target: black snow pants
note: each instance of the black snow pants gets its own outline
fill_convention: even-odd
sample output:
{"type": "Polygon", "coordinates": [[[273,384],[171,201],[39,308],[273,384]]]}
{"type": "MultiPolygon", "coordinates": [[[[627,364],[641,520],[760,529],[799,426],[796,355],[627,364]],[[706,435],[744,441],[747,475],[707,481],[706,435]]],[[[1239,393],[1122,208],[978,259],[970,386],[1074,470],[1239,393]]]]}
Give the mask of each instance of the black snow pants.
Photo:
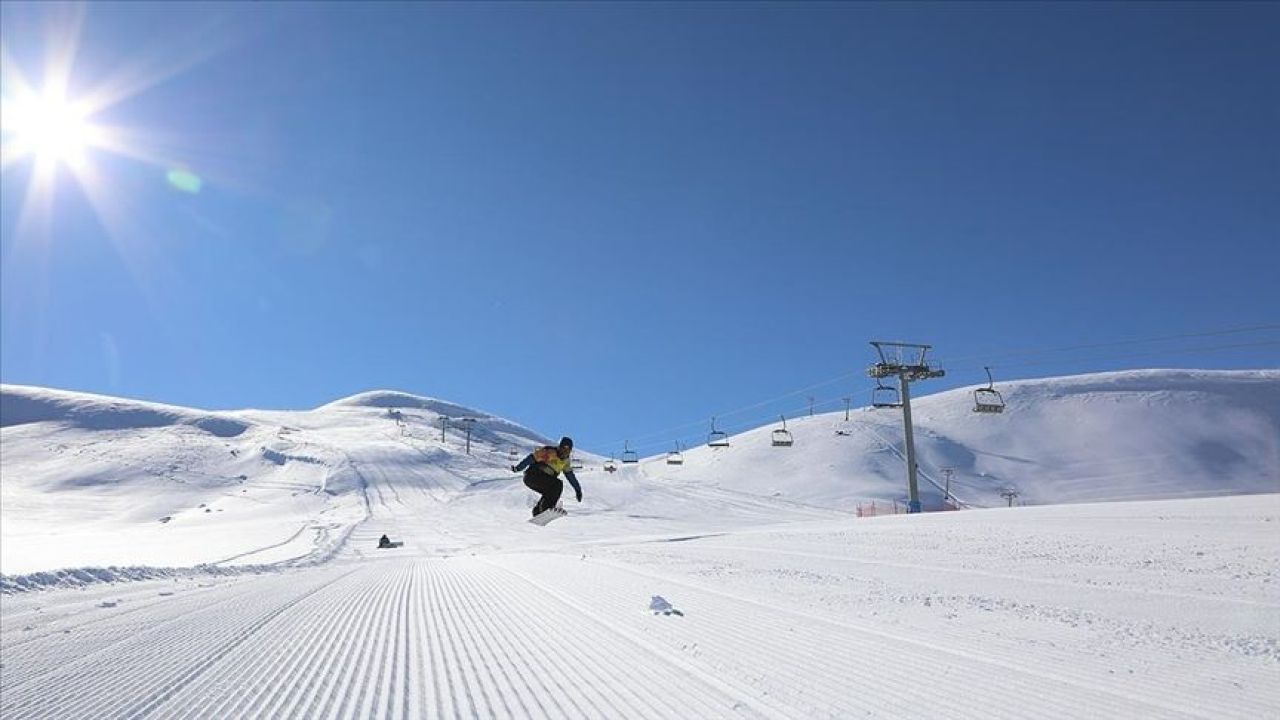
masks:
{"type": "Polygon", "coordinates": [[[540,465],[535,463],[525,471],[523,478],[525,485],[542,496],[531,512],[535,516],[547,509],[555,507],[561,496],[564,484],[557,474],[550,474],[540,469],[540,465]]]}

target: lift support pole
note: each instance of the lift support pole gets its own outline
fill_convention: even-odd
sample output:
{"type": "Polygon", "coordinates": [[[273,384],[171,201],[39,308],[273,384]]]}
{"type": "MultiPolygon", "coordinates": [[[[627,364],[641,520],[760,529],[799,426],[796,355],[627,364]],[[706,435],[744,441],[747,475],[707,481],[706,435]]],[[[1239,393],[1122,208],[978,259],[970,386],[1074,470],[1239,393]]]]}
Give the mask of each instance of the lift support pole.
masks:
{"type": "Polygon", "coordinates": [[[905,375],[899,375],[904,419],[906,454],[908,469],[908,513],[918,513],[922,511],[922,506],[919,498],[918,487],[917,468],[910,400],[910,383],[905,375]]]}
{"type": "Polygon", "coordinates": [[[918,491],[917,467],[913,428],[910,405],[910,382],[945,376],[945,370],[931,368],[927,365],[925,355],[932,346],[906,343],[871,341],[879,355],[880,361],[868,369],[868,376],[878,379],[894,376],[899,378],[904,420],[908,481],[908,513],[918,513],[923,510],[918,491]],[[914,363],[906,363],[900,358],[904,351],[918,353],[918,357],[914,363]],[[894,349],[895,359],[891,360],[885,351],[885,347],[894,349]]]}

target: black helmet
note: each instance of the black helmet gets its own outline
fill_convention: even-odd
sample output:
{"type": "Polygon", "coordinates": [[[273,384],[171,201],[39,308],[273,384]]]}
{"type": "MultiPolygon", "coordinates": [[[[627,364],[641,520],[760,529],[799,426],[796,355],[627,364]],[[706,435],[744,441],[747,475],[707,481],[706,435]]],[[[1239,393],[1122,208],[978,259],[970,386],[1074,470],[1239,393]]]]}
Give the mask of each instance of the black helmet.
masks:
{"type": "Polygon", "coordinates": [[[559,443],[559,447],[571,449],[573,448],[573,442],[572,438],[566,436],[562,437],[559,443]]]}

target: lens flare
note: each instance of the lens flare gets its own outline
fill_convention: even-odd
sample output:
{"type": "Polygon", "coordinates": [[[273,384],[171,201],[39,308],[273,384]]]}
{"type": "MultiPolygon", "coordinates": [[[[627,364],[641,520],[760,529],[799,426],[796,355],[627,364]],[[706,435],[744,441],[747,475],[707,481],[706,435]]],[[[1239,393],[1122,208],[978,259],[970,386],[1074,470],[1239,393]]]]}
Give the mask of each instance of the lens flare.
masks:
{"type": "Polygon", "coordinates": [[[167,180],[172,187],[180,191],[192,194],[198,194],[202,188],[203,182],[199,176],[189,171],[181,169],[171,169],[166,175],[167,180]]]}

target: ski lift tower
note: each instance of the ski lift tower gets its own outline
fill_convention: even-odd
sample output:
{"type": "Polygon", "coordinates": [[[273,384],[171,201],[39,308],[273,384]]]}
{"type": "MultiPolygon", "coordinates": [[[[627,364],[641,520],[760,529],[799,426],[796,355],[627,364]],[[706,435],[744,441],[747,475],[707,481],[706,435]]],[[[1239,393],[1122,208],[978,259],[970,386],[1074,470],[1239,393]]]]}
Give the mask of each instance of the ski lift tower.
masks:
{"type": "Polygon", "coordinates": [[[918,493],[916,457],[910,403],[910,382],[945,376],[945,370],[932,368],[927,364],[926,355],[932,347],[927,345],[878,341],[871,341],[879,356],[879,361],[868,369],[868,376],[879,380],[890,377],[898,377],[901,403],[903,410],[908,479],[908,513],[920,513],[922,508],[918,493]]]}
{"type": "Polygon", "coordinates": [[[469,456],[471,453],[471,442],[472,428],[477,419],[468,417],[460,419],[460,422],[464,424],[466,435],[466,452],[469,456]]]}

